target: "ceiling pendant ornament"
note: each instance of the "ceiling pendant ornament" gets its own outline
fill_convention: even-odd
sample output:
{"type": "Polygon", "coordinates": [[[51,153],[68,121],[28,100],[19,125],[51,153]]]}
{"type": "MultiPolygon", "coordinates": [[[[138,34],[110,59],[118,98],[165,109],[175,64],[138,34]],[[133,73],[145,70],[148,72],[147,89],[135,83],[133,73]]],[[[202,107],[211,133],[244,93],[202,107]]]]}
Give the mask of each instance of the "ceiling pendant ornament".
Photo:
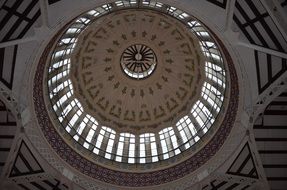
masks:
{"type": "Polygon", "coordinates": [[[147,46],[142,44],[136,44],[130,46],[126,49],[124,51],[121,57],[121,66],[125,74],[130,77],[136,79],[142,79],[147,77],[151,75],[154,71],[156,67],[157,63],[156,55],[155,54],[153,50],[147,46]]]}

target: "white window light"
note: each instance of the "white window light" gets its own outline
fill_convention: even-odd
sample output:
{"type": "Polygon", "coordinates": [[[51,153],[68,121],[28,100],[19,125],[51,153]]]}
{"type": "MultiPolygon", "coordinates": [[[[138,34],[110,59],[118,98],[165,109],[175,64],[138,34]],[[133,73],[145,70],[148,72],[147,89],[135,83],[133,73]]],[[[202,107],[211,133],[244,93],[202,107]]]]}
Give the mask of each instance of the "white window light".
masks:
{"type": "Polygon", "coordinates": [[[107,145],[106,150],[106,152],[111,153],[113,148],[114,140],[115,139],[110,138],[107,145]]]}
{"type": "Polygon", "coordinates": [[[69,122],[71,126],[75,126],[74,125],[78,119],[79,117],[78,113],[77,115],[76,113],[70,120],[69,122]]]}
{"type": "Polygon", "coordinates": [[[116,6],[120,6],[119,7],[123,6],[123,2],[121,1],[117,1],[115,2],[116,6]]]}
{"type": "Polygon", "coordinates": [[[95,132],[95,130],[91,129],[90,129],[88,134],[86,138],[86,141],[90,143],[95,132]]]}
{"type": "Polygon", "coordinates": [[[96,145],[95,146],[100,149],[101,147],[102,142],[104,137],[102,134],[99,134],[97,138],[96,145]]]}
{"type": "Polygon", "coordinates": [[[82,121],[77,130],[77,134],[80,135],[81,135],[86,126],[86,123],[82,121]]]}
{"type": "Polygon", "coordinates": [[[137,0],[130,0],[131,5],[132,4],[136,4],[137,2],[137,0]]]}

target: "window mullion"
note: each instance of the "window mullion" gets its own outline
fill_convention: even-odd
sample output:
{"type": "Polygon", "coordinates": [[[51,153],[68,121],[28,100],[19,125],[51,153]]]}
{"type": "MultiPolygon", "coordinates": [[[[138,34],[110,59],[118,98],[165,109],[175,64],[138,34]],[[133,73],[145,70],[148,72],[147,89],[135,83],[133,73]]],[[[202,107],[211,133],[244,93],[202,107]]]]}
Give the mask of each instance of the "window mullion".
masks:
{"type": "Polygon", "coordinates": [[[124,162],[128,162],[129,154],[129,149],[130,139],[127,140],[127,137],[124,136],[124,140],[123,144],[124,142],[123,151],[123,160],[124,162]]]}
{"type": "Polygon", "coordinates": [[[202,97],[201,96],[200,100],[203,104],[211,113],[214,118],[217,114],[218,114],[216,110],[213,106],[214,105],[212,105],[202,97]]]}
{"type": "Polygon", "coordinates": [[[105,131],[104,136],[103,134],[103,139],[100,149],[100,153],[98,154],[104,157],[106,153],[106,151],[108,144],[110,133],[110,132],[105,131]]]}
{"type": "Polygon", "coordinates": [[[86,142],[86,138],[89,132],[92,127],[92,123],[93,124],[90,120],[86,125],[84,129],[83,130],[78,142],[82,145],[86,142]]]}
{"type": "Polygon", "coordinates": [[[201,138],[204,134],[202,129],[192,114],[193,113],[189,113],[188,115],[193,125],[196,130],[197,134],[195,134],[201,138]]]}
{"type": "Polygon", "coordinates": [[[118,133],[115,134],[115,138],[114,143],[115,141],[112,151],[112,160],[115,160],[116,155],[117,157],[118,144],[120,136],[120,134],[118,133]]]}
{"type": "Polygon", "coordinates": [[[183,141],[179,132],[177,128],[178,127],[173,127],[173,130],[175,134],[175,136],[177,140],[178,147],[172,147],[175,149],[179,148],[182,152],[182,147],[184,147],[180,145],[183,145],[183,141]]]}
{"type": "Polygon", "coordinates": [[[160,138],[159,133],[155,133],[155,138],[158,149],[158,154],[159,160],[164,160],[163,157],[163,150],[161,145],[161,141],[160,138]]]}

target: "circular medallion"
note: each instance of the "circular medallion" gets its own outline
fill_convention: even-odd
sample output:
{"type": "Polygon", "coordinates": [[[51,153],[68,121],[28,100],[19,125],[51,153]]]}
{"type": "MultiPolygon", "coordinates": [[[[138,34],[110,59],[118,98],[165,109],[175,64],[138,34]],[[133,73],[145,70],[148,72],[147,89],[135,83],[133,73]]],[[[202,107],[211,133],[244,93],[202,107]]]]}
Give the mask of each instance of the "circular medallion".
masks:
{"type": "Polygon", "coordinates": [[[155,53],[154,52],[151,48],[145,45],[141,44],[134,44],[136,45],[132,45],[125,49],[121,57],[121,66],[125,74],[130,77],[136,79],[142,79],[147,77],[151,75],[154,71],[156,67],[157,62],[155,53]]]}

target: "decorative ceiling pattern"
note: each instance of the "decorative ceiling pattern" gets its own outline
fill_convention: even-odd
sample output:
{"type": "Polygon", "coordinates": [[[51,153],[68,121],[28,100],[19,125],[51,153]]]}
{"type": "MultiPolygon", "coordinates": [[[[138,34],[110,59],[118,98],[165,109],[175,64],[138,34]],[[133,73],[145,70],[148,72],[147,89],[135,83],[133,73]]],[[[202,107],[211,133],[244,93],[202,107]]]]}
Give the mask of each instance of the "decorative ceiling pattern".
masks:
{"type": "Polygon", "coordinates": [[[255,181],[249,181],[242,178],[234,178],[226,176],[219,176],[211,179],[210,179],[208,183],[202,185],[201,190],[250,190],[254,189],[253,183],[254,185],[255,181]]]}
{"type": "Polygon", "coordinates": [[[267,179],[270,185],[271,189],[286,189],[287,183],[287,95],[286,91],[276,98],[269,104],[264,112],[258,117],[256,122],[253,128],[254,130],[255,139],[260,157],[267,177],[267,179]]]}
{"type": "Polygon", "coordinates": [[[259,93],[261,93],[265,90],[284,73],[286,72],[287,68],[287,59],[282,58],[269,54],[268,54],[258,51],[255,50],[254,52],[256,68],[257,72],[257,76],[259,93]]]}
{"type": "Polygon", "coordinates": [[[254,161],[251,150],[248,143],[246,143],[228,170],[227,173],[228,174],[246,177],[254,178],[258,178],[258,175],[254,161]]]}
{"type": "Polygon", "coordinates": [[[36,159],[29,148],[24,141],[22,141],[16,157],[10,174],[9,177],[15,177],[19,176],[30,175],[34,174],[43,173],[44,171],[37,160],[36,159]]]}
{"type": "Polygon", "coordinates": [[[16,130],[17,129],[16,122],[13,116],[10,111],[0,99],[0,176],[4,167],[8,157],[11,150],[11,147],[15,136],[16,130]]]}
{"type": "Polygon", "coordinates": [[[16,39],[20,39],[24,37],[24,36],[35,22],[37,20],[41,13],[40,12],[38,0],[24,1],[10,0],[6,0],[4,4],[2,6],[0,10],[1,17],[0,24],[1,31],[0,36],[0,41],[3,42],[16,39]]]}
{"type": "MultiPolygon", "coordinates": [[[[11,0],[6,0],[2,5],[0,9],[0,42],[5,42],[17,39],[23,38],[30,29],[36,22],[41,13],[40,12],[38,0],[27,1],[27,0],[23,1],[11,0]]],[[[0,81],[5,84],[8,88],[12,89],[14,74],[14,70],[15,68],[18,45],[9,46],[4,48],[0,48],[0,81]]]]}
{"type": "MultiPolygon", "coordinates": [[[[258,0],[253,1],[245,0],[239,1],[237,0],[235,4],[235,12],[233,18],[242,35],[245,36],[248,41],[253,44],[280,52],[287,52],[287,40],[282,33],[282,31],[278,28],[273,19],[262,3],[258,0]]],[[[287,68],[286,63],[286,59],[262,52],[254,50],[255,61],[256,65],[258,88],[258,92],[261,93],[266,89],[279,77],[285,72],[287,68]]]]}
{"type": "MultiPolygon", "coordinates": [[[[210,182],[210,184],[203,187],[202,190],[222,190],[220,189],[224,190],[228,190],[226,189],[231,190],[237,188],[241,184],[237,183],[228,183],[228,181],[222,181],[214,180],[210,182]]],[[[246,187],[248,188],[248,186],[246,186],[245,188],[244,186],[244,190],[246,187]]]]}
{"type": "MultiPolygon", "coordinates": [[[[209,129],[216,119],[218,113],[225,114],[220,110],[223,104],[224,97],[229,95],[225,91],[226,84],[224,65],[224,60],[216,42],[202,24],[185,12],[177,10],[179,16],[174,16],[175,8],[165,5],[166,9],[169,10],[169,15],[163,15],[161,9],[156,11],[146,10],[127,10],[117,11],[101,17],[101,14],[113,11],[113,4],[106,4],[88,11],[76,19],[66,30],[58,41],[49,60],[48,82],[49,97],[51,104],[47,103],[47,107],[52,106],[55,113],[50,117],[56,116],[61,125],[55,124],[56,128],[60,127],[65,129],[60,131],[64,139],[67,133],[84,148],[102,157],[118,162],[138,163],[157,162],[161,160],[166,160],[188,149],[201,139],[207,141],[203,136],[209,129]],[[92,83],[102,81],[105,87],[97,93],[103,96],[97,103],[103,98],[113,101],[121,98],[123,103],[118,112],[127,108],[141,112],[143,108],[138,106],[141,102],[151,107],[167,100],[165,95],[179,95],[173,92],[181,82],[185,85],[196,84],[189,90],[185,90],[190,94],[200,94],[196,89],[201,89],[201,96],[192,106],[189,102],[182,104],[186,111],[183,119],[176,118],[179,113],[171,113],[173,121],[169,119],[160,123],[149,123],[148,127],[157,128],[162,131],[151,131],[143,126],[146,121],[130,121],[127,127],[121,125],[122,130],[115,129],[115,124],[126,122],[124,118],[117,121],[113,118],[109,118],[113,123],[103,123],[107,120],[98,120],[102,115],[97,105],[90,103],[91,106],[87,107],[85,105],[91,95],[90,89],[82,89],[86,82],[81,78],[91,72],[88,82],[92,83]],[[173,54],[173,72],[177,71],[183,72],[188,76],[204,72],[206,77],[203,88],[201,81],[188,80],[175,80],[182,77],[169,73],[168,77],[175,78],[174,80],[165,80],[166,84],[162,88],[162,93],[155,92],[150,99],[146,99],[144,93],[138,94],[136,100],[126,96],[117,91],[105,82],[105,78],[109,78],[109,74],[100,71],[99,65],[105,65],[105,49],[112,51],[109,65],[117,79],[118,83],[123,83],[132,89],[137,88],[149,89],[149,85],[157,84],[162,78],[162,74],[167,66],[166,59],[162,55],[166,50],[165,44],[157,41],[157,35],[169,42],[167,44],[173,54]],[[119,61],[127,47],[134,47],[133,43],[140,44],[147,44],[155,50],[158,58],[157,69],[152,76],[144,80],[132,80],[123,73],[119,61]],[[201,65],[201,69],[187,72],[186,60],[203,60],[198,53],[194,53],[192,50],[200,51],[200,48],[205,57],[205,62],[201,65]],[[74,80],[70,81],[69,75],[71,66],[76,71],[71,71],[74,80]],[[111,48],[118,39],[116,51],[111,48]],[[128,33],[123,35],[117,35],[119,30],[128,33]],[[95,48],[88,48],[90,40],[95,48]],[[197,35],[197,41],[191,36],[197,35]],[[88,109],[92,109],[95,113],[90,113],[88,109]],[[93,76],[101,76],[94,80],[93,76]],[[181,24],[184,19],[186,25],[181,24]],[[99,40],[93,41],[96,36],[99,40]],[[138,134],[139,131],[146,134],[138,134]],[[87,70],[82,73],[81,69],[87,70]],[[82,63],[86,63],[83,68],[82,63]],[[89,66],[89,70],[84,69],[89,66]],[[78,76],[78,72],[83,74],[78,76]],[[148,35],[149,30],[152,34],[148,35]]],[[[153,110],[150,115],[157,119],[157,113],[153,110]]],[[[191,68],[199,65],[188,61],[191,68]]],[[[124,5],[116,1],[116,8],[124,5]]],[[[109,106],[106,102],[101,108],[103,109],[109,106]]],[[[144,164],[134,168],[144,168],[144,164]]],[[[212,127],[217,127],[222,120],[217,120],[218,125],[212,127]]],[[[110,113],[103,116],[109,117],[110,113]]]]}
{"type": "MultiPolygon", "coordinates": [[[[285,92],[275,99],[258,119],[254,126],[254,130],[258,151],[271,189],[283,189],[287,186],[286,164],[287,157],[286,130],[287,123],[286,118],[286,103],[287,93],[285,92]]],[[[262,4],[260,2],[264,0],[249,1],[245,0],[237,0],[236,4],[234,17],[235,25],[240,33],[249,43],[261,46],[271,50],[286,52],[286,39],[282,33],[278,30],[278,24],[262,4]]],[[[33,26],[36,26],[39,20],[39,0],[25,0],[21,1],[13,0],[0,1],[0,38],[2,43],[15,39],[21,39],[26,37],[32,30],[33,26]]],[[[274,55],[270,53],[254,50],[254,58],[250,62],[255,61],[257,73],[258,90],[259,94],[266,90],[281,76],[286,72],[286,59],[274,55]]],[[[0,106],[0,173],[2,177],[6,173],[10,174],[10,171],[3,171],[11,159],[7,156],[14,151],[11,147],[13,142],[19,139],[17,135],[15,138],[16,125],[16,121],[4,104],[1,101],[0,106]]],[[[7,87],[11,89],[13,88],[14,71],[16,63],[16,57],[19,61],[18,49],[22,47],[18,45],[0,48],[0,81],[7,87]]],[[[19,189],[30,190],[55,190],[59,189],[63,190],[70,189],[58,182],[58,178],[39,179],[30,181],[22,182],[14,182],[19,185],[19,189]]],[[[239,182],[235,182],[230,179],[217,179],[217,178],[202,186],[206,190],[245,189],[255,189],[251,184],[242,184],[239,182]]],[[[226,0],[207,0],[211,3],[222,8],[222,15],[228,10],[226,0]]],[[[279,5],[286,14],[287,6],[287,0],[279,0],[279,5]]],[[[57,8],[59,0],[48,0],[47,2],[51,8],[57,8]]],[[[235,163],[243,164],[245,159],[240,160],[239,156],[235,163]]],[[[58,5],[69,4],[66,0],[62,0],[58,5]]],[[[25,168],[25,163],[23,162],[21,168],[25,168]]],[[[8,178],[0,178],[7,181],[9,176],[5,176],[8,178]]],[[[24,64],[24,60],[18,62],[24,64]]],[[[272,10],[275,7],[268,7],[272,10]]],[[[128,1],[133,3],[136,1],[128,1]]],[[[0,189],[2,187],[0,181],[0,189]]],[[[79,189],[74,187],[72,189],[79,189]]]]}
{"type": "MultiPolygon", "coordinates": [[[[230,95],[228,104],[226,108],[226,113],[222,118],[224,121],[209,142],[193,156],[173,167],[166,168],[161,170],[141,173],[122,172],[104,167],[91,161],[80,155],[72,148],[64,142],[57,130],[53,126],[51,119],[48,114],[44,101],[45,96],[43,94],[47,90],[43,88],[43,82],[44,78],[46,61],[50,55],[51,49],[55,41],[58,37],[56,34],[54,37],[46,47],[40,59],[33,82],[33,94],[34,106],[37,119],[37,122],[41,128],[42,132],[53,148],[62,159],[77,170],[88,175],[93,178],[100,180],[104,182],[122,186],[138,187],[145,186],[151,186],[169,182],[177,179],[194,171],[203,164],[207,162],[223,144],[231,130],[235,121],[238,108],[239,99],[238,94],[239,90],[237,74],[230,55],[225,47],[219,39],[216,39],[218,44],[222,48],[222,52],[225,56],[226,60],[226,65],[229,69],[230,85],[229,83],[230,95]],[[101,175],[105,173],[108,175],[101,175]]],[[[96,159],[99,157],[93,157],[90,159],[96,159]]],[[[119,166],[114,164],[113,164],[114,168],[119,166]]],[[[58,34],[59,36],[62,32],[60,30],[58,34]]],[[[128,167],[133,169],[131,165],[128,167]]]]}
{"type": "Polygon", "coordinates": [[[42,180],[38,180],[25,183],[20,183],[17,185],[21,188],[19,189],[28,190],[66,190],[70,189],[66,185],[61,183],[59,180],[55,179],[46,179],[42,180]]]}
{"type": "Polygon", "coordinates": [[[147,132],[148,128],[159,128],[170,126],[182,117],[190,112],[192,106],[200,95],[202,85],[204,76],[204,59],[197,38],[178,21],[168,16],[159,15],[158,13],[150,11],[126,11],[116,12],[104,17],[97,22],[93,23],[81,34],[79,38],[71,59],[71,64],[72,82],[76,98],[78,98],[87,113],[96,118],[101,124],[110,126],[119,130],[125,130],[134,131],[135,130],[147,132]],[[124,74],[120,64],[121,56],[126,48],[135,44],[144,44],[150,47],[155,53],[158,62],[155,71],[148,77],[143,80],[132,79],[124,74]]]}

